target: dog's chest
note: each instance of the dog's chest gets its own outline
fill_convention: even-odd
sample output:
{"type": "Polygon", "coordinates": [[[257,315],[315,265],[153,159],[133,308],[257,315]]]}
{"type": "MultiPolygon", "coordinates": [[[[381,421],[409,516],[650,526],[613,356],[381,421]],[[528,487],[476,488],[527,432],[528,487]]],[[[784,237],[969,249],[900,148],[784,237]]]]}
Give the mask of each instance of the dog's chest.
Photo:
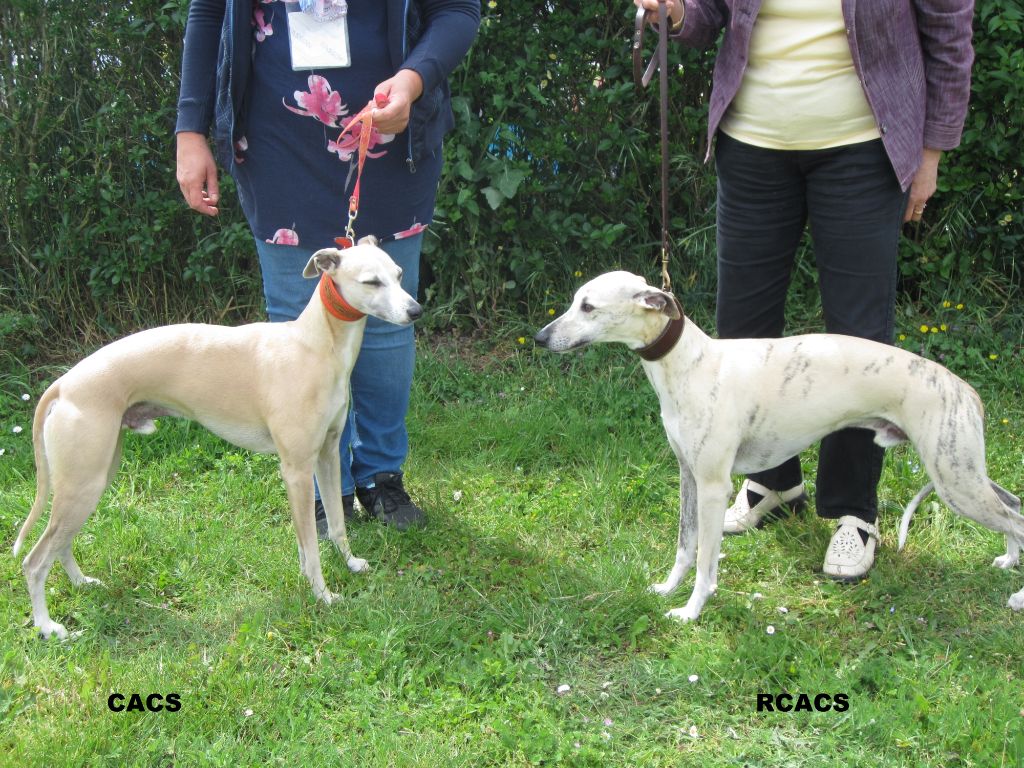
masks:
{"type": "Polygon", "coordinates": [[[255,452],[266,453],[276,453],[277,449],[269,431],[263,424],[250,424],[214,418],[204,417],[201,422],[207,429],[222,438],[238,446],[255,452]]]}

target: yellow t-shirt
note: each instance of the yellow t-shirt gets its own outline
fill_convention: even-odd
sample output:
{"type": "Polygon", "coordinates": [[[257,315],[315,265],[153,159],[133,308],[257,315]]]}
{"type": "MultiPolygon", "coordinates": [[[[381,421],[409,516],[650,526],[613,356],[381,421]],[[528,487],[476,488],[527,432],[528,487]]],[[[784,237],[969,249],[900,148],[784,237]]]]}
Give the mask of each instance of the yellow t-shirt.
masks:
{"type": "Polygon", "coordinates": [[[841,0],[763,0],[751,37],[748,62],[739,91],[722,119],[721,128],[729,137],[760,147],[787,150],[823,149],[879,138],[880,134],[854,67],[841,8],[841,0]]]}

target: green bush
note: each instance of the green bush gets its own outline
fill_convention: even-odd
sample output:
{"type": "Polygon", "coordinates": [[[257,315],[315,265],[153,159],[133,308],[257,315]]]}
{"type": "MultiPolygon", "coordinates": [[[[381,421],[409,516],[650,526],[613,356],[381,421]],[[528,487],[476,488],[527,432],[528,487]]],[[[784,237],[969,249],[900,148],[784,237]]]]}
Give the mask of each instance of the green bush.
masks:
{"type": "Polygon", "coordinates": [[[983,0],[977,3],[974,27],[975,61],[972,74],[972,96],[960,148],[946,154],[940,168],[938,192],[929,205],[928,227],[904,249],[901,272],[916,283],[930,283],[944,287],[990,271],[1005,276],[1019,288],[1021,284],[1024,202],[1024,50],[1019,43],[1024,35],[1024,8],[1018,0],[983,0]]]}
{"type": "MultiPolygon", "coordinates": [[[[480,35],[468,61],[453,81],[457,130],[446,146],[447,160],[438,201],[436,239],[428,242],[428,262],[433,270],[435,302],[484,320],[499,308],[546,308],[545,291],[554,290],[551,302],[564,303],[568,290],[580,277],[618,266],[656,275],[660,253],[659,152],[656,86],[641,94],[632,85],[630,63],[631,6],[618,0],[608,0],[569,10],[558,4],[535,3],[529,14],[515,3],[486,3],[480,35]]],[[[710,56],[678,48],[674,51],[670,87],[672,139],[671,175],[672,231],[676,241],[674,274],[702,277],[696,284],[706,291],[713,285],[713,178],[702,164],[706,112],[702,96],[710,87],[710,56]]]]}
{"type": "MultiPolygon", "coordinates": [[[[251,238],[237,218],[214,223],[201,221],[183,203],[175,181],[173,132],[182,36],[188,0],[67,3],[15,0],[0,7],[0,236],[7,242],[0,265],[0,281],[15,286],[12,308],[2,313],[31,318],[31,327],[54,338],[80,338],[79,334],[104,336],[177,318],[251,316],[258,285],[254,285],[251,238]],[[237,312],[239,282],[243,287],[242,313],[237,312]]],[[[23,327],[10,320],[5,327],[23,327]]]]}
{"type": "MultiPolygon", "coordinates": [[[[100,338],[148,325],[189,318],[233,322],[260,317],[262,302],[254,248],[227,178],[219,220],[203,219],[185,207],[175,181],[173,127],[187,0],[133,0],[79,4],[10,0],[0,7],[0,259],[0,345],[27,351],[44,331],[52,338],[100,338]]],[[[435,323],[488,323],[504,312],[535,320],[549,308],[562,306],[583,277],[618,266],[657,277],[660,218],[656,87],[636,93],[629,66],[633,6],[624,0],[572,3],[484,1],[481,33],[466,62],[452,78],[458,128],[446,141],[447,160],[438,199],[437,220],[427,240],[424,284],[435,323]]],[[[946,157],[927,222],[906,243],[900,264],[913,298],[943,297],[949,285],[982,274],[1003,293],[1020,289],[1024,95],[1020,0],[981,0],[977,6],[973,98],[962,147],[946,157]]],[[[674,282],[692,306],[710,307],[714,288],[714,168],[704,164],[706,108],[713,54],[674,47],[671,52],[671,203],[674,282]]],[[[800,271],[796,287],[811,287],[811,270],[800,271]]]]}

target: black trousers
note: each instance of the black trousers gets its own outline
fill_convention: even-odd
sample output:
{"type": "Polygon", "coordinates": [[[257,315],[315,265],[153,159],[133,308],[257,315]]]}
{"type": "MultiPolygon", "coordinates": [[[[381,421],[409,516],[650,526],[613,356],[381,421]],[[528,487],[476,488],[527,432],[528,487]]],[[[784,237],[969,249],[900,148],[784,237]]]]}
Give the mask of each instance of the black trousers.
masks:
{"type": "MultiPolygon", "coordinates": [[[[717,329],[720,338],[775,337],[783,335],[785,302],[797,251],[805,226],[809,224],[818,276],[826,331],[893,343],[898,240],[907,197],[900,188],[880,139],[826,150],[771,150],[748,145],[719,132],[715,152],[718,180],[717,230],[718,262],[717,329]]],[[[874,432],[850,427],[827,436],[821,441],[816,484],[816,506],[818,514],[829,519],[851,514],[871,523],[877,518],[877,489],[885,450],[873,443],[874,432]]],[[[773,490],[785,490],[802,482],[799,459],[795,456],[776,468],[750,475],[751,479],[773,490]]]]}

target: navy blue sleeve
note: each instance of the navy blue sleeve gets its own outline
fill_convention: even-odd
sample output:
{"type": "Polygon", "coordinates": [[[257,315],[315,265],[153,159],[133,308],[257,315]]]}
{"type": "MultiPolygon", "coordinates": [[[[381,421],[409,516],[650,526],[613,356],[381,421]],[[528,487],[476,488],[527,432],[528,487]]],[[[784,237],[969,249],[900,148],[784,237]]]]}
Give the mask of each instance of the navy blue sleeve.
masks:
{"type": "Polygon", "coordinates": [[[207,134],[213,119],[216,95],[217,59],[221,32],[227,0],[191,0],[185,35],[177,116],[176,133],[186,131],[207,134]]]}
{"type": "Polygon", "coordinates": [[[465,56],[475,38],[480,21],[480,0],[425,0],[421,5],[424,29],[422,35],[403,63],[401,68],[414,70],[422,78],[424,93],[428,93],[444,82],[465,56]]]}

